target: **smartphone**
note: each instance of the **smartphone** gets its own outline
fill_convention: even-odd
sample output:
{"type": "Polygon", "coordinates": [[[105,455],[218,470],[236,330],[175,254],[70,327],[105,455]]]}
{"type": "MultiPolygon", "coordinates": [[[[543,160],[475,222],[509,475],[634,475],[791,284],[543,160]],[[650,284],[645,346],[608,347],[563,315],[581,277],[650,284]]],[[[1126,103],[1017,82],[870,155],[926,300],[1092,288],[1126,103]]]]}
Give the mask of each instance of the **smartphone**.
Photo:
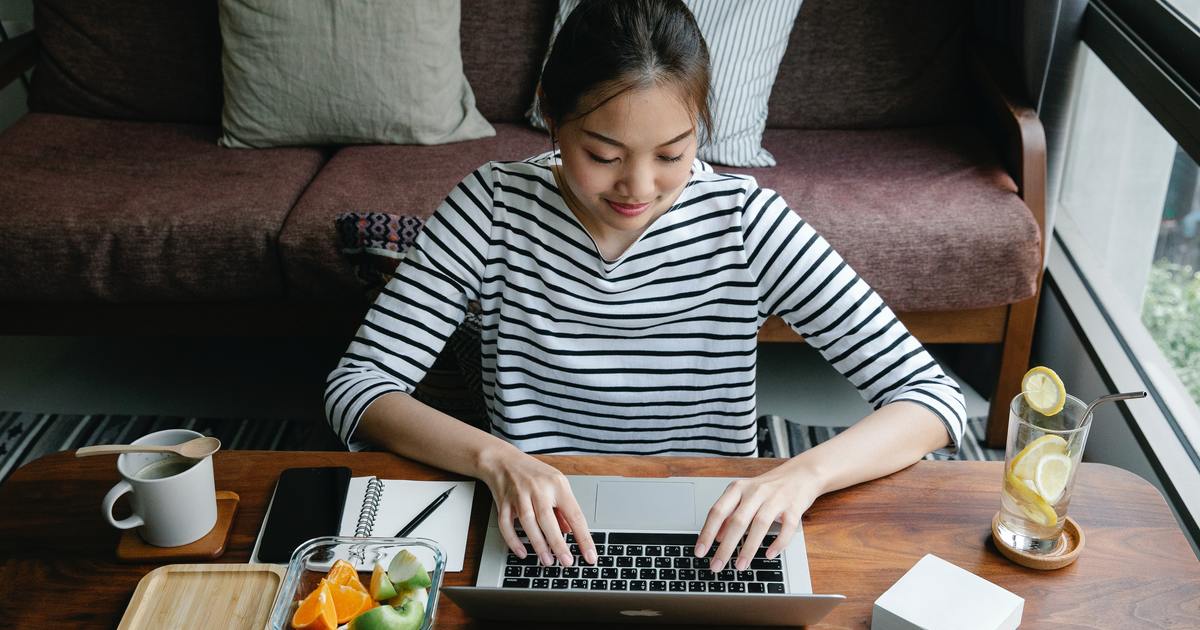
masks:
{"type": "Polygon", "coordinates": [[[270,563],[288,563],[295,549],[310,538],[338,535],[351,474],[349,467],[286,468],[280,475],[268,510],[258,549],[258,561],[270,563]]]}

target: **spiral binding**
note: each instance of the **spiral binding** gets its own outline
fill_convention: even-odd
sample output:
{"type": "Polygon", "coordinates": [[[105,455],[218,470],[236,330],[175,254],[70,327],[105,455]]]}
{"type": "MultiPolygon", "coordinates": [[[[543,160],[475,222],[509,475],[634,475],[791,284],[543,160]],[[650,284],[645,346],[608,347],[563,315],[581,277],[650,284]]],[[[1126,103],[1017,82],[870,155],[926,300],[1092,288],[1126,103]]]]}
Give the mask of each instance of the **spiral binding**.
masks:
{"type": "Polygon", "coordinates": [[[371,477],[367,482],[367,484],[355,529],[355,537],[367,537],[372,535],[375,519],[382,500],[384,486],[383,481],[376,477],[371,477]]]}

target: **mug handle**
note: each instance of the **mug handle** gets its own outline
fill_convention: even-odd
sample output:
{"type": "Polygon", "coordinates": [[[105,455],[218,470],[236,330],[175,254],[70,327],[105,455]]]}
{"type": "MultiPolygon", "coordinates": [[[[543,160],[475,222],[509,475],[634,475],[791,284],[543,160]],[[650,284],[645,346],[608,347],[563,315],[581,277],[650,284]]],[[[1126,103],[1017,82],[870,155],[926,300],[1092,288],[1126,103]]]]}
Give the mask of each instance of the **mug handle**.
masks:
{"type": "Polygon", "coordinates": [[[119,521],[115,519],[112,513],[113,506],[118,498],[125,493],[132,491],[132,486],[128,481],[122,480],[111,489],[106,495],[103,501],[102,508],[102,513],[113,526],[119,529],[130,529],[139,526],[144,525],[144,520],[140,515],[134,514],[126,518],[119,521]]]}

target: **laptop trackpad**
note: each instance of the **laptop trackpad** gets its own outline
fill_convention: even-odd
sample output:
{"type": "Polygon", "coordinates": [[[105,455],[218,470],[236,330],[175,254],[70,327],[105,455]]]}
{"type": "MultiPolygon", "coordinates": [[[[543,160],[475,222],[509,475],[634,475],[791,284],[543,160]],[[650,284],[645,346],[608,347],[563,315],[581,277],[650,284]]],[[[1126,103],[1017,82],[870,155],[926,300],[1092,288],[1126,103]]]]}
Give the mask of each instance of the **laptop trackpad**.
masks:
{"type": "Polygon", "coordinates": [[[653,482],[639,481],[635,482],[607,481],[597,483],[595,517],[591,526],[601,529],[695,530],[694,487],[691,482],[653,482]]]}

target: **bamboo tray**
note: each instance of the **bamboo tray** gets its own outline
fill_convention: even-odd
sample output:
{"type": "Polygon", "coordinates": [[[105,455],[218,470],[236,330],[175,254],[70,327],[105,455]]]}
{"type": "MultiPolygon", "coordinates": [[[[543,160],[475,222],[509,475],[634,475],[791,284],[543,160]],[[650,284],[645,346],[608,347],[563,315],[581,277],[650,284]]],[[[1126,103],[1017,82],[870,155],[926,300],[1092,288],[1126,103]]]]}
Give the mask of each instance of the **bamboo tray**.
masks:
{"type": "Polygon", "coordinates": [[[206,628],[264,628],[268,621],[272,604],[284,573],[284,567],[264,564],[176,564],[162,566],[151,571],[140,580],[120,622],[117,630],[139,630],[145,628],[206,628]]]}

